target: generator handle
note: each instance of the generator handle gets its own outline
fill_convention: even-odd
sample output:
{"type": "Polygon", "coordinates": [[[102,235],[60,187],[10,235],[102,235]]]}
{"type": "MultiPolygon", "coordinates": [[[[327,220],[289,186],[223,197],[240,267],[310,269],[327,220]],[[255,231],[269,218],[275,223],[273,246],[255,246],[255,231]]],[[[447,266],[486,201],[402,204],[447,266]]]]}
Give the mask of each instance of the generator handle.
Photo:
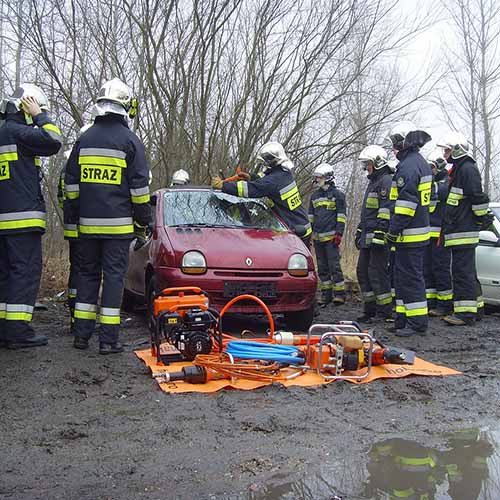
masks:
{"type": "Polygon", "coordinates": [[[201,288],[194,286],[187,286],[185,287],[178,287],[166,288],[161,291],[157,296],[162,296],[160,295],[166,296],[174,294],[181,292],[191,292],[194,294],[202,294],[206,296],[207,294],[201,288]]]}

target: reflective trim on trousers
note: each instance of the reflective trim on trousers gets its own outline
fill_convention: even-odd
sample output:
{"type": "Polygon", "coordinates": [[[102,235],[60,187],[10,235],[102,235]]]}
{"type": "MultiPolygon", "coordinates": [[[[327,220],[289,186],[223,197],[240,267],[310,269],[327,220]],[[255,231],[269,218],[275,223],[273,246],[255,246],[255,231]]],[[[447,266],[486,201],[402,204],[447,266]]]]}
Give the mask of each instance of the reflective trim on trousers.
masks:
{"type": "Polygon", "coordinates": [[[5,320],[10,321],[31,321],[34,309],[33,305],[23,304],[8,304],[7,302],[5,309],[5,320]]]}
{"type": "Polygon", "coordinates": [[[75,305],[75,311],[74,316],[76,319],[91,320],[96,320],[97,312],[97,304],[77,303],[75,305]]]}
{"type": "Polygon", "coordinates": [[[99,320],[101,324],[116,325],[120,324],[120,308],[113,308],[101,307],[99,313],[99,320]]]}
{"type": "Polygon", "coordinates": [[[382,294],[376,296],[376,301],[378,305],[386,305],[391,303],[392,301],[392,295],[389,291],[388,293],[382,294]]]}
{"type": "Polygon", "coordinates": [[[453,305],[454,311],[454,312],[467,313],[477,313],[477,300],[464,300],[460,301],[454,301],[453,305]]]}

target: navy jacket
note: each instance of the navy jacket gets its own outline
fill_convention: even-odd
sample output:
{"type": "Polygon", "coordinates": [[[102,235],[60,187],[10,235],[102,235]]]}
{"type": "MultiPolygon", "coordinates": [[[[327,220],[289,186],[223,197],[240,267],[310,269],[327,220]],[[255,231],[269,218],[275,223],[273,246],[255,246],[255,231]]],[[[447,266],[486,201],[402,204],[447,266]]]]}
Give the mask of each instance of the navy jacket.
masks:
{"type": "Polygon", "coordinates": [[[311,197],[308,214],[310,223],[312,224],[313,234],[313,239],[323,242],[332,240],[336,234],[343,235],[346,218],[346,203],[344,193],[337,188],[334,183],[329,183],[327,191],[321,188],[316,190],[311,197]]]}
{"type": "Polygon", "coordinates": [[[40,156],[50,156],[56,154],[62,145],[61,133],[47,113],[43,112],[32,119],[35,126],[27,125],[23,113],[8,114],[0,129],[0,234],[28,232],[44,232],[46,227],[46,209],[40,183],[42,178],[40,170],[41,164],[40,156]]]}
{"type": "Polygon", "coordinates": [[[132,238],[134,231],[134,222],[144,227],[151,221],[151,213],[149,187],[149,169],[143,144],[129,128],[124,118],[114,113],[101,117],[97,117],[94,124],[76,141],[67,164],[64,182],[67,210],[69,216],[68,223],[77,224],[80,236],[88,238],[132,238]]]}

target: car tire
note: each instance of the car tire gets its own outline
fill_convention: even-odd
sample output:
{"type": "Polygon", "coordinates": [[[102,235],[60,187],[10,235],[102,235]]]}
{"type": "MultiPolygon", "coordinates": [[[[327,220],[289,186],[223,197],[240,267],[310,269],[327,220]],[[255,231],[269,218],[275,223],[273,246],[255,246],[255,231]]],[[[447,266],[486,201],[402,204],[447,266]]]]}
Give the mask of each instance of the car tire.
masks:
{"type": "Polygon", "coordinates": [[[308,330],[311,325],[313,321],[314,315],[314,304],[310,308],[302,311],[285,312],[284,315],[285,322],[288,328],[293,331],[299,330],[304,331],[308,330]]]}
{"type": "Polygon", "coordinates": [[[121,306],[123,311],[131,313],[134,312],[135,306],[137,305],[137,301],[135,296],[132,293],[125,289],[123,293],[122,302],[122,306],[121,306]]]}
{"type": "Polygon", "coordinates": [[[153,312],[153,303],[156,291],[156,279],[154,274],[149,281],[146,288],[146,294],[147,316],[147,321],[148,327],[151,332],[155,332],[155,322],[153,312]]]}

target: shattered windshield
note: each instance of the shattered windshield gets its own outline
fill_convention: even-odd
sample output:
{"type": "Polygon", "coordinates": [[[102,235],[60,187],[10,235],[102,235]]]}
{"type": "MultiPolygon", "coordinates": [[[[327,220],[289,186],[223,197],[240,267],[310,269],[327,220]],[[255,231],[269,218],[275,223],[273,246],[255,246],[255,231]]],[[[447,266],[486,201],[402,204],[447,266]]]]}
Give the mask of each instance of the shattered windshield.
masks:
{"type": "Polygon", "coordinates": [[[240,198],[219,192],[209,191],[174,190],[164,193],[164,223],[168,226],[196,226],[268,229],[276,231],[288,231],[284,225],[265,204],[263,200],[240,198]]]}

